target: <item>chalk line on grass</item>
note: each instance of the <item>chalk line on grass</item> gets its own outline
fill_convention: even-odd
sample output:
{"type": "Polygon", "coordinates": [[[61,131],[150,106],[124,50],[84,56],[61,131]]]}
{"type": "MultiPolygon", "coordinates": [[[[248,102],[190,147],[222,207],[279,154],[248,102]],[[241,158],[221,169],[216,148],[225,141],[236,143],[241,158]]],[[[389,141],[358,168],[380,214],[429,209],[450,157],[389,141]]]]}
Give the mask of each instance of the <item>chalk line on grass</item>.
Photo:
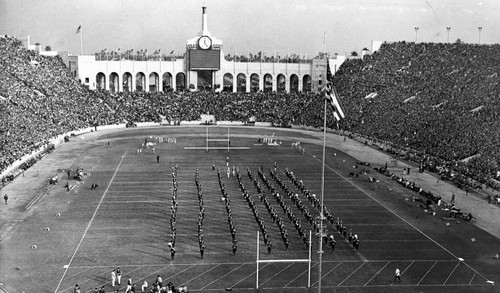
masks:
{"type": "Polygon", "coordinates": [[[96,208],[79,242],[68,264],[68,266],[65,270],[54,292],[57,293],[60,286],[66,274],[82,243],[84,238],[88,231],[95,217],[100,206],[103,201],[112,182],[117,173],[119,168],[123,161],[126,155],[126,151],[125,151],[117,167],[116,168],[114,173],[111,179],[96,208]]]}

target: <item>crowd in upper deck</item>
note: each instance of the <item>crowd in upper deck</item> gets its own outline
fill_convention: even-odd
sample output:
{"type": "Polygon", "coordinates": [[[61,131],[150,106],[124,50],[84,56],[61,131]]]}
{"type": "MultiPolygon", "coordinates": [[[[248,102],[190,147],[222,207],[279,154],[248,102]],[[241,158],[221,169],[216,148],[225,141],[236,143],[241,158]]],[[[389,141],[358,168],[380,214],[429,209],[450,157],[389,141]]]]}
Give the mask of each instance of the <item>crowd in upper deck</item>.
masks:
{"type": "Polygon", "coordinates": [[[381,140],[417,150],[422,158],[436,165],[446,165],[447,169],[454,169],[482,181],[495,177],[499,169],[500,155],[500,82],[500,45],[477,45],[458,43],[449,44],[435,43],[398,43],[385,43],[378,52],[362,59],[347,60],[340,68],[335,77],[335,84],[349,115],[341,123],[341,127],[381,140]]]}
{"type": "MultiPolygon", "coordinates": [[[[346,113],[346,119],[340,122],[340,127],[350,132],[361,134],[416,152],[423,162],[447,170],[455,170],[484,182],[496,177],[500,160],[500,107],[499,96],[500,46],[490,45],[411,43],[385,43],[379,51],[362,59],[346,60],[335,76],[334,82],[346,113]]],[[[0,42],[0,151],[0,171],[57,135],[90,126],[129,122],[146,122],[167,119],[171,121],[198,120],[201,114],[214,114],[217,120],[232,121],[246,121],[254,116],[257,121],[270,122],[277,126],[290,125],[302,125],[320,128],[323,123],[322,107],[323,103],[322,94],[306,93],[217,93],[213,92],[117,93],[89,90],[75,79],[59,57],[45,57],[24,48],[19,40],[12,37],[1,37],[0,42]]],[[[334,127],[333,115],[329,115],[328,126],[334,127]]]]}

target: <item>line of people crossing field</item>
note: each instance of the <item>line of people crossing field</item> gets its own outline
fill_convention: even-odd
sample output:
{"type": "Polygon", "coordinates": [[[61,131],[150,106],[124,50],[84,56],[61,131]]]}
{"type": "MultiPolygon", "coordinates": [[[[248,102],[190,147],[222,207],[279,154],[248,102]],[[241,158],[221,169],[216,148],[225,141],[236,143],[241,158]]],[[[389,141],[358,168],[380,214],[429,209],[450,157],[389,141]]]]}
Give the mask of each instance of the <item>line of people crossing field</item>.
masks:
{"type": "Polygon", "coordinates": [[[176,237],[176,221],[178,206],[177,198],[178,184],[177,173],[178,175],[178,165],[176,164],[172,169],[172,182],[173,186],[172,191],[172,196],[171,217],[170,221],[171,231],[171,239],[168,245],[171,255],[171,259],[174,260],[176,251],[175,247],[176,237]]]}
{"type": "Polygon", "coordinates": [[[203,234],[203,223],[205,215],[205,209],[203,203],[203,194],[201,188],[201,184],[199,178],[199,169],[197,169],[195,175],[195,182],[197,189],[198,199],[199,205],[198,226],[198,240],[201,258],[203,259],[204,255],[205,248],[205,244],[203,234]]]}
{"type": "Polygon", "coordinates": [[[289,244],[288,234],[284,224],[279,215],[269,201],[269,200],[264,192],[262,187],[260,183],[257,178],[253,175],[252,171],[248,167],[247,174],[250,180],[254,183],[254,187],[256,188],[260,201],[263,202],[268,212],[274,223],[278,226],[284,245],[288,250],[289,244]]]}
{"type": "MultiPolygon", "coordinates": [[[[226,193],[224,182],[221,174],[220,169],[217,169],[218,182],[222,196],[220,200],[224,202],[227,214],[227,218],[232,240],[232,249],[233,255],[235,255],[237,251],[238,246],[237,245],[236,235],[236,231],[233,220],[231,207],[230,206],[230,201],[227,192],[226,193]]],[[[226,165],[229,166],[229,161],[228,163],[229,158],[227,158],[226,161],[226,165]]],[[[213,164],[213,168],[215,168],[214,166],[213,164]]]]}
{"type": "Polygon", "coordinates": [[[238,181],[239,186],[243,196],[248,204],[257,223],[261,232],[263,237],[264,243],[267,247],[268,254],[272,252],[272,244],[269,238],[269,234],[267,230],[263,219],[258,210],[252,197],[247,190],[244,185],[242,181],[242,177],[240,172],[238,168],[236,170],[236,177],[238,181]]]}
{"type": "Polygon", "coordinates": [[[309,240],[307,236],[306,230],[302,226],[301,221],[295,215],[291,209],[286,204],[282,196],[278,192],[273,184],[265,175],[261,166],[258,171],[258,175],[264,183],[284,212],[287,216],[289,220],[293,225],[299,236],[307,248],[309,245],[309,240]]]}

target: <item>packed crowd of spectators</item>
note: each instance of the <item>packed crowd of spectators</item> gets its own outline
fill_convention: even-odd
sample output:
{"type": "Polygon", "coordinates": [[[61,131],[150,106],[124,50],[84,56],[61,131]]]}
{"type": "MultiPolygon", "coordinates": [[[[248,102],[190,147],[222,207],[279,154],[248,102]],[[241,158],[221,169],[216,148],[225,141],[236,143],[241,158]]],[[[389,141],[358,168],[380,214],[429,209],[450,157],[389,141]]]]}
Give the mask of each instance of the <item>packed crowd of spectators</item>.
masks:
{"type": "Polygon", "coordinates": [[[340,123],[342,128],[403,148],[419,157],[422,162],[448,176],[460,173],[484,183],[495,184],[491,179],[496,177],[500,160],[500,105],[498,98],[500,91],[499,77],[500,67],[500,45],[475,45],[459,43],[450,44],[428,43],[411,43],[399,42],[384,44],[379,51],[362,59],[347,60],[340,68],[335,77],[335,84],[348,114],[345,120],[340,123]]]}
{"type": "MultiPolygon", "coordinates": [[[[500,91],[498,74],[500,46],[492,45],[409,43],[400,42],[383,45],[379,51],[362,59],[347,60],[336,74],[334,82],[347,115],[340,125],[342,129],[384,142],[395,149],[408,151],[417,156],[422,164],[456,177],[458,173],[492,185],[499,169],[500,150],[500,103],[495,101],[500,91]]],[[[321,93],[277,93],[155,92],[114,93],[90,90],[74,79],[60,57],[45,57],[24,48],[19,40],[6,36],[0,38],[0,165],[1,172],[15,161],[43,145],[55,136],[90,126],[130,122],[173,121],[200,120],[200,114],[213,114],[218,121],[247,121],[253,119],[279,126],[299,125],[320,128],[323,124],[323,97],[321,93]]],[[[328,115],[328,127],[335,127],[334,115],[328,115]]]]}

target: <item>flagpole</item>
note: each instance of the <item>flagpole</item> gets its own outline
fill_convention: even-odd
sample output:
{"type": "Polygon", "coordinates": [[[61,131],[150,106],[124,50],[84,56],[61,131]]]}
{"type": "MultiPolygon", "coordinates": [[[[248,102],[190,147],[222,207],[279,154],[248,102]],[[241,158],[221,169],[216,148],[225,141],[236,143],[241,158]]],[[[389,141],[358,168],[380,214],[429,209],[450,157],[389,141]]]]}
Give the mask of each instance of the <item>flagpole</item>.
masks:
{"type": "Polygon", "coordinates": [[[80,29],[80,44],[81,50],[80,55],[83,55],[83,27],[81,24],[80,29]]]}
{"type": "Polygon", "coordinates": [[[323,139],[322,162],[322,168],[321,191],[320,214],[320,229],[319,236],[318,267],[319,271],[318,284],[318,292],[321,293],[322,268],[322,259],[323,247],[322,243],[323,239],[323,223],[324,215],[323,217],[324,205],[324,200],[325,170],[326,136],[326,128],[327,122],[326,124],[327,101],[325,97],[324,102],[324,116],[323,135],[323,139]]]}

